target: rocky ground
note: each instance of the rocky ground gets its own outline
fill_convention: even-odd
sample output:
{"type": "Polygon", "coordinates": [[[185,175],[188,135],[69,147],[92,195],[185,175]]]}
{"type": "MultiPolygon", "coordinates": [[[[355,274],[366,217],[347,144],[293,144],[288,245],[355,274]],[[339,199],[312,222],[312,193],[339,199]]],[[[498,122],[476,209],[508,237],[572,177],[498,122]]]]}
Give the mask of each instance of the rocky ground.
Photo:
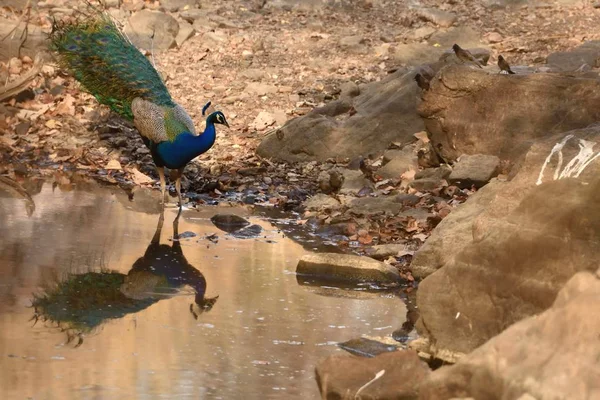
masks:
{"type": "MultiPolygon", "coordinates": [[[[383,283],[422,279],[417,300],[421,315],[416,327],[422,338],[410,344],[423,359],[460,363],[430,375],[417,358],[405,352],[355,367],[356,359],[348,359],[351,381],[335,372],[342,361],[325,362],[317,369],[320,388],[326,396],[352,392],[386,399],[402,395],[426,398],[553,398],[547,388],[568,389],[541,375],[535,384],[517,380],[539,364],[539,358],[530,359],[532,367],[493,369],[495,345],[503,348],[526,332],[535,342],[550,344],[558,332],[546,325],[562,319],[569,338],[579,336],[581,318],[571,308],[584,295],[597,300],[596,243],[598,220],[588,206],[597,188],[594,146],[598,136],[597,127],[585,128],[600,120],[598,89],[600,4],[565,0],[560,2],[491,0],[433,2],[286,0],[200,2],[180,0],[154,2],[106,0],[107,11],[123,25],[130,38],[154,60],[174,98],[189,111],[198,127],[202,127],[201,107],[209,100],[225,113],[233,129],[219,131],[216,146],[187,167],[184,185],[190,205],[232,201],[296,212],[297,224],[334,242],[343,251],[372,257],[316,255],[300,260],[299,272],[318,275],[324,266],[336,265],[341,278],[353,280],[365,276],[383,283]],[[485,66],[482,70],[459,64],[450,49],[455,42],[472,51],[485,66]],[[405,388],[394,387],[394,356],[413,366],[411,372],[405,388]],[[500,75],[495,62],[502,53],[517,75],[500,75]],[[413,79],[417,71],[431,79],[428,90],[419,89],[413,79]],[[377,385],[361,386],[383,369],[390,371],[377,385]],[[476,372],[487,371],[450,388],[447,383],[476,372]]],[[[73,170],[125,188],[135,200],[135,188],[158,186],[150,155],[132,127],[109,113],[46,57],[40,56],[52,18],[70,18],[82,4],[61,0],[29,3],[12,0],[0,12],[0,77],[6,84],[0,95],[0,174],[11,179],[73,170]]],[[[578,387],[588,388],[591,377],[579,374],[578,387]]],[[[565,346],[574,360],[582,348],[565,346]]],[[[565,398],[592,398],[570,392],[565,398]]],[[[543,345],[539,354],[552,351],[543,345]]]]}
{"type": "MultiPolygon", "coordinates": [[[[238,193],[235,199],[295,209],[309,194],[339,190],[330,187],[322,171],[336,170],[347,178],[342,192],[351,196],[330,208],[313,202],[300,222],[338,236],[342,245],[364,252],[364,245],[393,243],[401,244],[409,258],[440,220],[472,193],[472,189],[426,182],[408,187],[419,167],[416,163],[379,170],[395,153],[370,155],[353,144],[356,154],[369,158],[361,176],[358,157],[342,157],[289,163],[258,156],[255,150],[262,139],[273,133],[287,121],[363,88],[366,84],[380,81],[400,68],[433,61],[456,41],[467,46],[486,47],[495,56],[501,52],[515,65],[542,66],[549,51],[570,49],[593,37],[598,13],[590,4],[536,4],[510,5],[507,13],[503,2],[427,2],[407,4],[393,1],[361,1],[350,6],[340,3],[267,1],[200,3],[193,0],[154,2],[112,0],[104,4],[109,13],[122,23],[132,40],[145,51],[153,50],[154,60],[174,97],[189,111],[198,126],[202,126],[201,107],[210,99],[226,114],[233,129],[219,131],[219,138],[213,149],[187,168],[185,186],[191,199],[202,202],[227,198],[227,193],[238,193]],[[418,195],[400,199],[405,214],[391,219],[381,214],[390,206],[376,198],[371,206],[373,196],[392,193],[418,195]],[[148,37],[154,26],[169,27],[158,30],[152,43],[148,37]],[[352,200],[359,207],[356,213],[347,214],[352,200]]],[[[4,45],[0,77],[6,84],[0,137],[2,174],[43,174],[56,169],[76,170],[125,187],[157,184],[149,153],[130,126],[111,115],[56,66],[50,57],[36,58],[46,46],[45,35],[50,31],[52,18],[70,18],[86,5],[68,0],[29,2],[12,0],[0,11],[4,45]]],[[[389,142],[382,145],[398,149],[406,144],[389,142]]]]}

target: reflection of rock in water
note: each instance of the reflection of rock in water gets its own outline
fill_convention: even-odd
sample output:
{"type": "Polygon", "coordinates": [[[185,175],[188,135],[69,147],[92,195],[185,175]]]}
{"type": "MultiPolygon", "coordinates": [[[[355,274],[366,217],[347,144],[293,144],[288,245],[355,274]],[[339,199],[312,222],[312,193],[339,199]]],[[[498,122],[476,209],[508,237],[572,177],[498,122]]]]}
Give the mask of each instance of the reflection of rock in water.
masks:
{"type": "MultiPolygon", "coordinates": [[[[110,271],[94,272],[72,275],[52,288],[47,290],[43,295],[34,297],[33,304],[35,311],[34,319],[53,322],[71,335],[78,335],[80,345],[82,334],[91,332],[106,320],[119,318],[142,310],[162,299],[169,298],[178,293],[183,286],[191,286],[195,291],[195,305],[190,306],[191,313],[197,319],[198,314],[211,309],[219,296],[205,299],[206,281],[202,273],[187,262],[178,240],[174,240],[172,245],[159,244],[164,217],[161,213],[156,231],[144,255],[135,262],[127,275],[110,271]]],[[[173,224],[175,239],[178,233],[178,215],[173,224]]]]}

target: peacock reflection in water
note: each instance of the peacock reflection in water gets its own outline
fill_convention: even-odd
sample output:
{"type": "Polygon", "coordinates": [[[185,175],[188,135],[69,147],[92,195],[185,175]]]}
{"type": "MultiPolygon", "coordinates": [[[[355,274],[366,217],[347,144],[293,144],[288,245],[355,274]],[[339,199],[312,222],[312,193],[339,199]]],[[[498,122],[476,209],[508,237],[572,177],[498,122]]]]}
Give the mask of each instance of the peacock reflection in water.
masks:
{"type": "Polygon", "coordinates": [[[197,319],[201,313],[210,311],[219,297],[205,298],[207,283],[202,273],[188,262],[182,250],[178,230],[180,212],[173,222],[173,239],[171,244],[161,244],[160,240],[165,215],[161,212],[155,233],[144,254],[134,262],[127,275],[113,271],[88,272],[83,274],[71,275],[47,290],[41,295],[35,295],[31,305],[35,310],[33,318],[34,324],[41,320],[67,333],[69,343],[76,338],[76,346],[80,346],[85,336],[94,332],[107,320],[121,318],[127,315],[141,311],[161,300],[171,298],[182,293],[182,289],[189,287],[194,291],[194,302],[189,305],[190,314],[197,319]]]}

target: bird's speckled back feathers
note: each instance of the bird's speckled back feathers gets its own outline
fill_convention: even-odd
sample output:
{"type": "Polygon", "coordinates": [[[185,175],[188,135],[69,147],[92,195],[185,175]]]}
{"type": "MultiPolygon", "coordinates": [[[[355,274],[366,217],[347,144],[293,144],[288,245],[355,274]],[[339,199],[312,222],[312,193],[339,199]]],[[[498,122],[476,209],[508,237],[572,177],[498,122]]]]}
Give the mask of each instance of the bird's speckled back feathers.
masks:
{"type": "Polygon", "coordinates": [[[96,12],[94,15],[82,17],[70,22],[55,22],[50,38],[52,47],[58,54],[60,63],[101,103],[107,105],[114,111],[132,121],[134,117],[131,107],[133,99],[140,98],[164,107],[174,107],[175,104],[156,70],[147,59],[128,39],[118,28],[108,15],[96,12]]]}

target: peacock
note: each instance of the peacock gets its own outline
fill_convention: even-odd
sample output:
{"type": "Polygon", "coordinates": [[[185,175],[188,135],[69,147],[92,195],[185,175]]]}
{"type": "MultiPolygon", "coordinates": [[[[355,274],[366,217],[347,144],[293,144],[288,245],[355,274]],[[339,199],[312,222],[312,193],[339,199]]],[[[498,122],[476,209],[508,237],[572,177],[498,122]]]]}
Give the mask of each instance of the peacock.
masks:
{"type": "MultiPolygon", "coordinates": [[[[174,101],[153,65],[148,60],[116,25],[109,15],[101,12],[95,12],[91,14],[84,14],[69,21],[54,22],[50,38],[51,48],[57,53],[59,64],[70,73],[90,93],[100,102],[124,118],[133,122],[150,152],[157,169],[160,180],[163,206],[166,188],[164,167],[175,170],[176,181],[175,185],[179,200],[179,207],[182,208],[181,179],[184,168],[191,160],[210,149],[216,141],[216,124],[229,125],[223,113],[219,111],[210,112],[206,119],[206,128],[202,134],[197,135],[192,119],[184,109],[174,101]]],[[[202,108],[203,117],[210,106],[210,102],[202,108]]]]}

